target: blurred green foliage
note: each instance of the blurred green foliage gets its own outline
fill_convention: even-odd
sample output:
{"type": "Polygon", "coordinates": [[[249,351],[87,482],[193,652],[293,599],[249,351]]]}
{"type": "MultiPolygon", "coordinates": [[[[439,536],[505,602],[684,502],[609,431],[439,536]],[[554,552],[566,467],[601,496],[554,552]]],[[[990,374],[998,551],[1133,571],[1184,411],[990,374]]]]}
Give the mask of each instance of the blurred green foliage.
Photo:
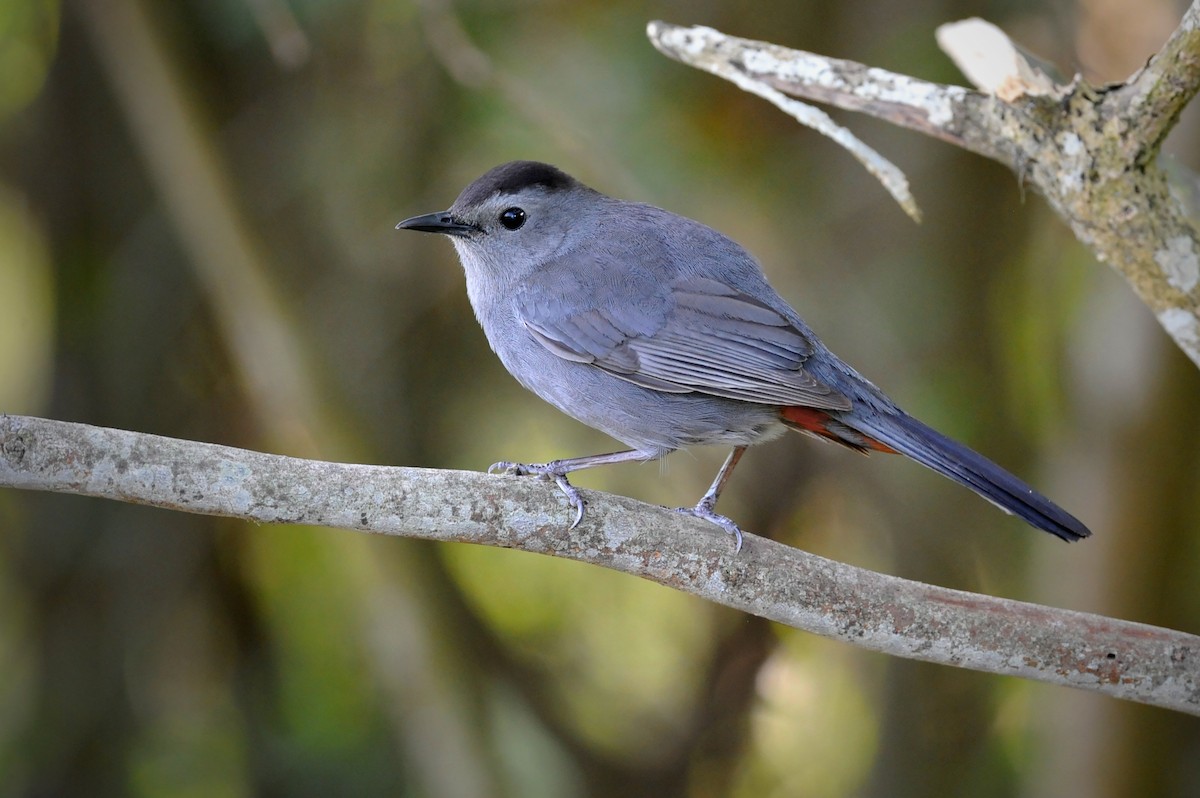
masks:
{"type": "MultiPolygon", "coordinates": [[[[700,24],[943,81],[960,80],[932,43],[936,24],[980,12],[972,4],[769,2],[230,0],[161,4],[140,0],[14,1],[0,9],[0,409],[288,453],[475,470],[501,459],[539,460],[606,450],[614,444],[525,394],[494,360],[472,318],[452,252],[444,242],[394,232],[398,218],[440,209],[485,168],[516,157],[550,160],[599,188],[697,217],[745,243],[825,341],[915,414],[1014,468],[1093,526],[1097,538],[1070,548],[1032,532],[954,486],[893,458],[864,459],[792,437],[750,453],[721,505],[748,528],[835,558],[927,581],[1194,630],[1200,623],[1193,578],[1200,563],[1200,442],[1192,419],[1200,379],[1117,278],[1094,261],[1006,169],[866,118],[838,116],[908,172],[927,222],[915,228],[853,160],[753,96],[661,57],[643,37],[649,19],[700,24]]],[[[1200,779],[1200,727],[1195,720],[1092,696],[883,657],[788,630],[620,575],[528,554],[286,527],[265,528],[84,499],[5,492],[0,498],[0,795],[835,796],[1195,795],[1200,779]]],[[[1079,33],[1119,24],[1099,4],[990,3],[986,16],[1050,59],[1072,65],[1079,33]]],[[[725,453],[704,451],[581,475],[581,484],[670,505],[694,503],[725,453]]],[[[1174,138],[1180,160],[1195,162],[1195,136],[1174,138]]],[[[1125,60],[1086,64],[1116,78],[1125,60]]]]}
{"type": "Polygon", "coordinates": [[[0,120],[23,108],[36,97],[43,87],[57,46],[60,10],[59,3],[52,0],[15,0],[0,7],[0,73],[4,78],[0,83],[0,120]]]}

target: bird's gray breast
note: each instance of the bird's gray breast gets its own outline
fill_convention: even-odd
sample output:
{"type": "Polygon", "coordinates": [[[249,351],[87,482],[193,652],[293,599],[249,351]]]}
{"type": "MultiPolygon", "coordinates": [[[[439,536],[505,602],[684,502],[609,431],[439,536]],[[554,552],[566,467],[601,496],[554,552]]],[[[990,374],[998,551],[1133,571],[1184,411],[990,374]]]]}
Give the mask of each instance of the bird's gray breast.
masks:
{"type": "Polygon", "coordinates": [[[776,409],[757,403],[733,400],[662,379],[642,367],[641,359],[646,355],[630,342],[655,340],[678,314],[677,282],[631,262],[615,266],[611,260],[593,254],[574,254],[567,265],[557,260],[530,274],[506,300],[475,308],[489,340],[505,367],[528,389],[571,416],[638,449],[664,452],[689,445],[717,444],[738,445],[756,442],[782,430],[776,409]]]}

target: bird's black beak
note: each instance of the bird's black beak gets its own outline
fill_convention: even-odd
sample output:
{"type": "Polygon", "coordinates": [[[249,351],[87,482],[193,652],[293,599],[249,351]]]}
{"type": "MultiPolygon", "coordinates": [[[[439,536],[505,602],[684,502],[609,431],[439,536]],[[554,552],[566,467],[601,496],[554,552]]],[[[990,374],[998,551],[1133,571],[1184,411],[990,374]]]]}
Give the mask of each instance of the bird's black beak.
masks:
{"type": "Polygon", "coordinates": [[[478,227],[455,218],[449,211],[440,212],[411,217],[398,223],[395,229],[409,229],[424,232],[439,233],[458,237],[462,237],[479,231],[478,227]]]}

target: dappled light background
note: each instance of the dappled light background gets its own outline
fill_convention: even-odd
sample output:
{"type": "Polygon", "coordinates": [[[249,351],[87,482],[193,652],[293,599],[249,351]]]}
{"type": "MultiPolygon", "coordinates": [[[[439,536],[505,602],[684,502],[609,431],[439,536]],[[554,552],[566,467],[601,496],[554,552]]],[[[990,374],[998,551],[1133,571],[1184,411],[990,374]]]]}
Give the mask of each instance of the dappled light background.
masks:
{"type": "MultiPolygon", "coordinates": [[[[743,242],[826,342],[914,414],[1020,473],[1090,525],[1095,538],[1070,547],[1025,527],[960,488],[898,458],[864,458],[792,436],[750,452],[721,505],[747,529],[840,560],[932,583],[1199,631],[1200,377],[1113,272],[1092,258],[1007,168],[860,116],[834,114],[907,172],[926,220],[915,226],[847,154],[753,96],[657,54],[643,35],[649,19],[700,24],[945,82],[963,82],[933,42],[936,25],[978,13],[1044,58],[1099,83],[1128,76],[1166,39],[1183,6],[1166,0],[821,2],[270,0],[9,0],[0,18],[0,409],[301,456],[477,471],[500,459],[535,461],[610,450],[615,444],[526,394],[496,362],[474,320],[448,242],[393,230],[398,219],[447,207],[462,187],[492,165],[517,157],[551,161],[601,190],[697,217],[743,242]]],[[[1200,781],[1200,721],[1059,688],[887,658],[767,623],[621,574],[517,552],[205,518],[76,497],[8,492],[0,505],[0,794],[23,796],[932,796],[1196,795],[1200,781]]],[[[580,475],[579,484],[671,506],[694,503],[726,453],[698,451],[580,475]]],[[[1173,158],[1200,168],[1194,114],[1170,140],[1173,158]]]]}

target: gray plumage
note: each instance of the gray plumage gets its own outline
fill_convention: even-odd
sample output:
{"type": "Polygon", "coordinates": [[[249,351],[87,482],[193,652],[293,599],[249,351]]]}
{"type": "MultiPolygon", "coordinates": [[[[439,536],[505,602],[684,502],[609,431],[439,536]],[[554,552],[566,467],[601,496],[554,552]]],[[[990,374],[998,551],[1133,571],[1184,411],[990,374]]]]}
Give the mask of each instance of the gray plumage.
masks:
{"type": "Polygon", "coordinates": [[[449,234],[465,270],[469,300],[493,350],[521,384],[565,413],[633,447],[627,452],[536,465],[505,463],[497,465],[512,473],[534,473],[555,480],[577,507],[576,524],[583,514],[583,500],[565,477],[570,471],[603,463],[652,459],[691,445],[720,444],[736,448],[706,496],[691,512],[721,525],[741,538],[735,523],[713,512],[717,496],[745,447],[774,437],[790,427],[860,450],[899,451],[975,490],[996,504],[1067,540],[1089,534],[1082,524],[989,461],[906,416],[884,394],[827,350],[794,310],[771,288],[757,262],[735,242],[702,224],[652,206],[608,198],[547,164],[519,161],[496,167],[467,187],[447,212],[405,219],[398,227],[449,234]]]}

